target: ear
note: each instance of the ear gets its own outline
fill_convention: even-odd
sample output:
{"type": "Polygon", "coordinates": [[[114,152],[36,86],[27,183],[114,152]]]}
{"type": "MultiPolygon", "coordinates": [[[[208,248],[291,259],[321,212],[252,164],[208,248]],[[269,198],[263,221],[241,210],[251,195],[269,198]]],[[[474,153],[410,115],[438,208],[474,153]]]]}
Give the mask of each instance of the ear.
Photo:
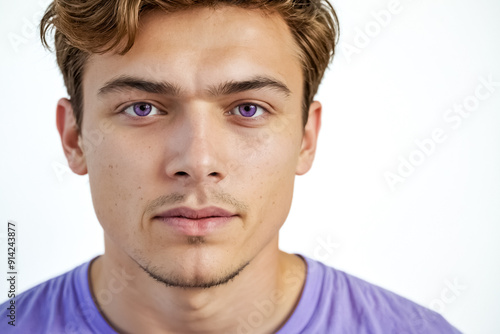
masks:
{"type": "Polygon", "coordinates": [[[67,159],[70,169],[75,173],[79,175],[83,175],[87,173],[87,169],[84,151],[83,151],[81,143],[81,137],[75,119],[71,103],[67,98],[63,98],[58,101],[56,113],[56,118],[57,128],[60,135],[64,153],[67,159]]]}
{"type": "Polygon", "coordinates": [[[321,117],[322,107],[319,101],[313,101],[309,108],[308,115],[308,120],[305,126],[303,136],[301,148],[299,155],[299,158],[296,170],[296,175],[302,175],[308,172],[312,165],[315,155],[317,145],[317,141],[321,124],[321,117]]]}

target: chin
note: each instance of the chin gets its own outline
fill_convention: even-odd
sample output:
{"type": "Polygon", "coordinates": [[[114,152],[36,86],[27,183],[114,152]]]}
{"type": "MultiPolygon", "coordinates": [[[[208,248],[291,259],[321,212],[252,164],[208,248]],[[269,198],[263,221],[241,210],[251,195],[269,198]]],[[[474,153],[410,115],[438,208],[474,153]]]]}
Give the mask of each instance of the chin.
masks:
{"type": "Polygon", "coordinates": [[[170,287],[191,288],[209,288],[227,284],[240,274],[250,262],[244,261],[235,262],[235,258],[231,252],[214,252],[207,249],[199,249],[204,247],[197,247],[197,249],[193,249],[175,252],[168,252],[165,254],[156,254],[151,257],[138,256],[133,259],[151,278],[158,282],[170,287]],[[227,254],[231,255],[228,259],[227,254]]]}
{"type": "Polygon", "coordinates": [[[250,262],[246,262],[241,265],[232,267],[228,269],[224,268],[198,268],[193,272],[186,272],[184,268],[179,268],[179,271],[169,271],[159,267],[141,267],[150,277],[158,282],[163,284],[168,287],[189,288],[200,288],[204,289],[211,288],[227,284],[230,282],[241,273],[250,262]]]}

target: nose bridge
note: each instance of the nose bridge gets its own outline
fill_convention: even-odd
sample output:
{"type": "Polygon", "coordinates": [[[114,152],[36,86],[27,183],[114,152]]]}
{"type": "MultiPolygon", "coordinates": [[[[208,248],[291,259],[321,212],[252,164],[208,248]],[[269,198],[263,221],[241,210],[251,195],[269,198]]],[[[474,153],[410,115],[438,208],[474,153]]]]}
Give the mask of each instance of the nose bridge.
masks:
{"type": "Polygon", "coordinates": [[[197,104],[184,109],[178,120],[178,125],[173,143],[177,147],[173,147],[176,154],[169,164],[168,171],[169,176],[176,178],[190,178],[200,181],[206,179],[220,179],[225,176],[224,165],[220,156],[221,152],[218,143],[220,134],[219,123],[215,116],[208,106],[204,104],[197,104]]]}
{"type": "Polygon", "coordinates": [[[216,133],[213,122],[208,115],[208,111],[197,110],[187,117],[185,121],[186,125],[185,151],[180,153],[186,155],[186,157],[193,160],[199,166],[209,166],[210,161],[214,160],[216,152],[214,152],[213,142],[216,138],[210,135],[216,133]]]}
{"type": "Polygon", "coordinates": [[[185,121],[190,140],[187,142],[195,149],[201,148],[205,145],[209,146],[208,135],[211,132],[209,131],[214,129],[214,123],[210,116],[210,112],[207,107],[201,106],[194,106],[192,111],[187,111],[186,114],[185,121]]]}

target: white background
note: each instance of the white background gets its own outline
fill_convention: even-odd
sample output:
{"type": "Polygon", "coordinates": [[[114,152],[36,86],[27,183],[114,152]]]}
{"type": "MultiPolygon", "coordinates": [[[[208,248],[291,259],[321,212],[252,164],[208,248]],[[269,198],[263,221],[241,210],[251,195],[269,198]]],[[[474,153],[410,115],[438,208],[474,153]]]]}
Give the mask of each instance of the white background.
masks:
{"type": "MultiPolygon", "coordinates": [[[[443,118],[453,105],[471,102],[482,77],[500,81],[500,2],[492,0],[400,0],[397,13],[381,28],[372,14],[388,8],[389,0],[336,0],[334,4],[341,21],[341,38],[336,57],[317,96],[324,106],[323,126],[315,165],[308,175],[297,178],[294,202],[289,218],[282,231],[281,245],[284,250],[304,254],[396,292],[425,306],[437,309],[455,326],[466,333],[500,333],[500,85],[455,129],[443,118]],[[387,172],[397,173],[400,159],[419,158],[417,142],[428,139],[437,127],[447,136],[404,181],[391,188],[383,175],[387,172]],[[360,31],[367,31],[371,35],[363,40],[360,31]],[[459,285],[458,289],[450,290],[448,285],[459,285]]],[[[66,95],[54,56],[40,46],[36,25],[48,0],[1,1],[0,8],[0,89],[1,99],[0,126],[0,215],[2,243],[0,261],[6,261],[5,236],[7,220],[15,220],[18,225],[18,244],[19,292],[66,271],[103,251],[102,232],[94,214],[86,177],[75,176],[67,169],[55,125],[55,106],[58,98],[66,95]]],[[[0,279],[0,300],[6,300],[6,280],[0,279]]]]}

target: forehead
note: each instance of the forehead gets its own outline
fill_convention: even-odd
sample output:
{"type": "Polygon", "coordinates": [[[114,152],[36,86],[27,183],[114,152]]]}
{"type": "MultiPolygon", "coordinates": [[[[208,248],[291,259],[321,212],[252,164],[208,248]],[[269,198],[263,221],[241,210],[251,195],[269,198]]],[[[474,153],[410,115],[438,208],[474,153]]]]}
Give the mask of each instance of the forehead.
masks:
{"type": "Polygon", "coordinates": [[[214,84],[213,80],[238,80],[257,75],[271,75],[284,82],[294,90],[301,91],[302,72],[296,44],[288,27],[280,15],[256,9],[245,9],[236,7],[224,6],[215,8],[207,8],[203,7],[171,13],[166,13],[159,10],[150,12],[141,17],[139,29],[133,46],[124,56],[113,53],[90,56],[84,79],[84,91],[95,90],[108,80],[119,75],[131,75],[162,80],[167,76],[169,81],[177,83],[191,93],[199,91],[208,85],[214,84]]]}
{"type": "Polygon", "coordinates": [[[285,21],[278,13],[259,9],[250,9],[233,6],[219,6],[217,7],[199,7],[168,13],[158,10],[147,13],[140,18],[140,33],[135,43],[140,43],[147,40],[166,41],[173,44],[178,43],[184,45],[188,44],[192,47],[202,48],[225,47],[227,42],[252,42],[259,40],[263,42],[270,41],[276,42],[283,41],[282,47],[290,47],[291,35],[285,21]]]}

